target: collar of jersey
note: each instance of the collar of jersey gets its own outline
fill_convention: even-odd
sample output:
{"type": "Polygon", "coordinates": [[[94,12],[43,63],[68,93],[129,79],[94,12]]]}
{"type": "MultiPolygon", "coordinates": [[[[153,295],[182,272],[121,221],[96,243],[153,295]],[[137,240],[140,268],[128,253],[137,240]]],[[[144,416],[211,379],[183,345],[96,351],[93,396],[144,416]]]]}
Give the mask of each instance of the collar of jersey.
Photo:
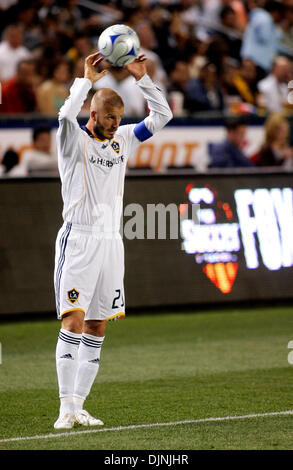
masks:
{"type": "Polygon", "coordinates": [[[108,139],[104,139],[104,140],[99,139],[93,135],[89,129],[84,125],[80,127],[92,138],[98,141],[99,142],[104,142],[108,141],[108,139]]]}

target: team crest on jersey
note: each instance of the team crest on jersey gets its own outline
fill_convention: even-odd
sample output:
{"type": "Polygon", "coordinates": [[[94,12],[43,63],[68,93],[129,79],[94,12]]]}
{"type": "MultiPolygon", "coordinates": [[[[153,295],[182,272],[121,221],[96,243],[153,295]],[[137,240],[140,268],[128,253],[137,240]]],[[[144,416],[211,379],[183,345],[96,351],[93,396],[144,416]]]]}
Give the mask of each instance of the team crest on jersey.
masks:
{"type": "Polygon", "coordinates": [[[73,304],[78,300],[79,296],[79,292],[74,288],[72,289],[67,291],[68,300],[73,304]]]}
{"type": "Polygon", "coordinates": [[[113,141],[111,145],[111,146],[116,153],[118,154],[120,151],[120,146],[118,142],[117,141],[113,141]]]}

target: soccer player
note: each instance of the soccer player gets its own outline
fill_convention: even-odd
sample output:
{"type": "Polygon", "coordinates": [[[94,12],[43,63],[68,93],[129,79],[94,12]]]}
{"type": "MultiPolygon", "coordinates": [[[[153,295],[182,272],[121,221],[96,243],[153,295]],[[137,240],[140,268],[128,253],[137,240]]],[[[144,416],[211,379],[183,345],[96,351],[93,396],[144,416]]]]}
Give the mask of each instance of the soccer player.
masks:
{"type": "Polygon", "coordinates": [[[164,127],[173,115],[163,95],[146,73],[146,58],[142,54],[126,67],[135,80],[147,102],[150,113],[141,123],[119,126],[124,110],[123,99],[111,88],[99,89],[92,98],[89,119],[85,127],[81,128],[77,121],[77,116],[93,84],[105,75],[108,71],[96,72],[96,66],[103,60],[98,52],[85,58],[84,78],[76,78],[70,90],[70,95],[60,110],[57,136],[58,162],[62,186],[64,224],[57,235],[54,275],[57,315],[62,321],[56,349],[56,363],[60,402],[59,417],[54,425],[55,429],[72,428],[75,423],[87,426],[103,425],[102,421],[91,416],[82,406],[90,391],[98,371],[101,351],[105,336],[106,322],[113,319],[122,319],[125,315],[125,305],[123,281],[124,275],[124,247],[119,230],[127,159],[142,142],[164,127]]]}

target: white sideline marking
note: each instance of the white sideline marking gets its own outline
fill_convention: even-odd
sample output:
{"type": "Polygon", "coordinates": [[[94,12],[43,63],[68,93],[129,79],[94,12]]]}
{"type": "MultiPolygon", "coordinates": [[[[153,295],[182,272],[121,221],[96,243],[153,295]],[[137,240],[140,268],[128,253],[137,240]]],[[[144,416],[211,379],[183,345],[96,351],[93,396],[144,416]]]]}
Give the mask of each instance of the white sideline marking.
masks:
{"type": "Polygon", "coordinates": [[[210,422],[225,421],[241,419],[260,418],[265,417],[287,415],[293,415],[293,410],[288,410],[284,411],[270,412],[263,413],[242,415],[238,416],[212,417],[189,420],[185,420],[172,422],[154,423],[144,424],[130,425],[114,427],[96,429],[92,429],[77,431],[72,431],[60,433],[52,433],[41,435],[18,437],[4,439],[0,439],[0,444],[10,442],[30,440],[34,440],[72,436],[102,432],[118,431],[136,429],[178,425],[203,423],[210,422]]]}

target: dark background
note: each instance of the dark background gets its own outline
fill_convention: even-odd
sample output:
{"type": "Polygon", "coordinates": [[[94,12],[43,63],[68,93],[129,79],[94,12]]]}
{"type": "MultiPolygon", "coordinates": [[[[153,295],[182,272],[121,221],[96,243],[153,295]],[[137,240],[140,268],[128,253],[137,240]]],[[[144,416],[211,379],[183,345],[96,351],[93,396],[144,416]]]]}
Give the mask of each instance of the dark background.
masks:
{"type": "MultiPolygon", "coordinates": [[[[12,179],[0,180],[0,275],[1,297],[0,314],[53,312],[55,308],[53,281],[55,241],[57,233],[63,222],[61,215],[62,211],[61,188],[60,181],[56,178],[12,179]]],[[[182,240],[157,240],[128,240],[124,238],[126,265],[125,282],[126,304],[129,308],[195,305],[239,301],[293,299],[293,266],[289,268],[282,268],[278,271],[270,271],[263,265],[259,255],[260,265],[256,270],[247,269],[242,251],[239,255],[239,266],[238,273],[230,294],[224,294],[206,277],[202,270],[202,265],[195,264],[194,255],[186,254],[181,247],[182,240]]],[[[226,172],[219,174],[202,174],[189,173],[159,175],[155,174],[143,175],[136,171],[134,175],[130,174],[126,177],[124,204],[139,203],[146,209],[146,204],[182,204],[188,201],[185,189],[189,183],[201,187],[207,184],[217,190],[218,196],[222,201],[228,202],[236,215],[233,193],[238,188],[252,188],[293,187],[293,173],[256,173],[238,174],[226,172]]],[[[130,218],[124,216],[124,223],[130,218]]]]}

